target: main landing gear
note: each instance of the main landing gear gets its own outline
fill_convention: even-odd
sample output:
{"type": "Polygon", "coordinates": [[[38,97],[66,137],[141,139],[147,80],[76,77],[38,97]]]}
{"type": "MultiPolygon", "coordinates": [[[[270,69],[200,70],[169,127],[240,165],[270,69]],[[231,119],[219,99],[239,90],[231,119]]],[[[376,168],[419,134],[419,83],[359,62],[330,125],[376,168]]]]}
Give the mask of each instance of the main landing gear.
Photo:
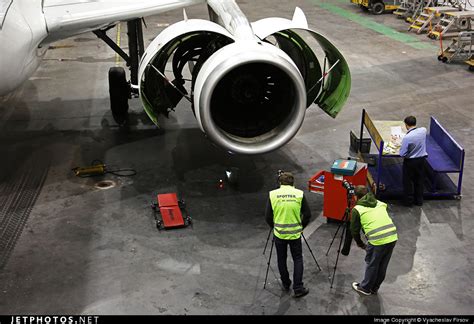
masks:
{"type": "Polygon", "coordinates": [[[138,71],[140,59],[144,52],[144,46],[142,24],[142,19],[137,19],[127,22],[127,29],[129,50],[129,54],[125,53],[105,32],[114,26],[94,31],[94,33],[100,38],[125,60],[126,64],[130,70],[130,80],[127,82],[125,69],[121,67],[111,67],[108,74],[109,84],[110,106],[114,120],[121,126],[125,125],[128,121],[128,111],[129,109],[128,100],[132,98],[138,97],[138,71]]]}

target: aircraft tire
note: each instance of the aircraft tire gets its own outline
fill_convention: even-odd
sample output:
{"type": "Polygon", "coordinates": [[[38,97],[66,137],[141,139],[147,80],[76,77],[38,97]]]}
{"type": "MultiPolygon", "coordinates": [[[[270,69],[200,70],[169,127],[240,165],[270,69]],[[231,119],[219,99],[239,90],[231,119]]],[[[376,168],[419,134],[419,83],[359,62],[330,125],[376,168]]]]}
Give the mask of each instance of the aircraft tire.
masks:
{"type": "Polygon", "coordinates": [[[376,2],[372,4],[371,8],[374,15],[378,15],[382,14],[385,10],[385,6],[383,2],[376,2]]]}
{"type": "Polygon", "coordinates": [[[110,105],[112,112],[113,117],[116,122],[120,125],[124,125],[128,120],[128,108],[129,110],[128,101],[130,92],[130,88],[126,78],[125,70],[121,67],[110,67],[108,76],[109,84],[110,105]]]}

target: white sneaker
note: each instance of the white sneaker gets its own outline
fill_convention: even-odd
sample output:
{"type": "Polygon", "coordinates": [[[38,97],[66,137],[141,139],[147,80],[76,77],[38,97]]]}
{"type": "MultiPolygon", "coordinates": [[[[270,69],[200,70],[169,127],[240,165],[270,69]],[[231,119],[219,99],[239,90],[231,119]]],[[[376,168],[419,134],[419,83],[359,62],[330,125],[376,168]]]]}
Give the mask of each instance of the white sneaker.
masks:
{"type": "Polygon", "coordinates": [[[368,291],[367,291],[359,286],[359,283],[355,282],[352,283],[352,288],[359,293],[363,295],[369,296],[370,295],[372,294],[368,291]]]}

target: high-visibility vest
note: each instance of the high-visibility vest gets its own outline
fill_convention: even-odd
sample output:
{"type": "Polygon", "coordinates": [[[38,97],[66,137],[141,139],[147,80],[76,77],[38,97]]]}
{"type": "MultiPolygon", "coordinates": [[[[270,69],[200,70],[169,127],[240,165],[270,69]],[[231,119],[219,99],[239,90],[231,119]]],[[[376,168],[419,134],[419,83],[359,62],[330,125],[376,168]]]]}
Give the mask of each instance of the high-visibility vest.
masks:
{"type": "Polygon", "coordinates": [[[289,185],[283,185],[278,189],[274,190],[269,193],[273,211],[274,229],[274,235],[280,239],[291,240],[300,238],[303,228],[301,222],[301,207],[303,196],[303,191],[295,188],[289,185]]]}
{"type": "Polygon", "coordinates": [[[398,238],[396,228],[387,212],[387,204],[377,200],[377,204],[374,208],[357,205],[354,208],[359,212],[362,228],[369,243],[373,245],[382,245],[397,241],[398,238]]]}

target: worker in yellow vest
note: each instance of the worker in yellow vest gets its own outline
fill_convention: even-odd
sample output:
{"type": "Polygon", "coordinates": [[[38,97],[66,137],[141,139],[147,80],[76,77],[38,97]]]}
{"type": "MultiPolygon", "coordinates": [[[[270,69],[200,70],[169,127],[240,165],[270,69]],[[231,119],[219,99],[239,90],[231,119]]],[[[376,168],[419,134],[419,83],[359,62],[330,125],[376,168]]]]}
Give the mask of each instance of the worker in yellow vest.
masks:
{"type": "Polygon", "coordinates": [[[294,176],[289,172],[282,172],[279,177],[280,188],[270,192],[266,208],[266,220],[269,226],[273,228],[275,246],[277,253],[277,262],[284,291],[290,291],[291,282],[287,266],[287,248],[289,244],[294,265],[293,278],[293,283],[294,297],[302,297],[309,293],[309,289],[305,288],[303,282],[303,259],[301,238],[301,234],[303,230],[309,222],[311,217],[311,213],[303,192],[294,187],[294,176]]]}
{"type": "Polygon", "coordinates": [[[353,282],[351,287],[362,295],[369,295],[376,294],[385,277],[387,268],[395,245],[398,238],[396,228],[387,212],[387,204],[376,199],[373,193],[369,192],[365,186],[355,186],[356,204],[352,210],[350,227],[352,235],[358,246],[366,251],[366,258],[365,256],[366,268],[364,278],[361,283],[353,282]],[[360,233],[361,227],[367,239],[367,245],[361,240],[360,233]]]}

